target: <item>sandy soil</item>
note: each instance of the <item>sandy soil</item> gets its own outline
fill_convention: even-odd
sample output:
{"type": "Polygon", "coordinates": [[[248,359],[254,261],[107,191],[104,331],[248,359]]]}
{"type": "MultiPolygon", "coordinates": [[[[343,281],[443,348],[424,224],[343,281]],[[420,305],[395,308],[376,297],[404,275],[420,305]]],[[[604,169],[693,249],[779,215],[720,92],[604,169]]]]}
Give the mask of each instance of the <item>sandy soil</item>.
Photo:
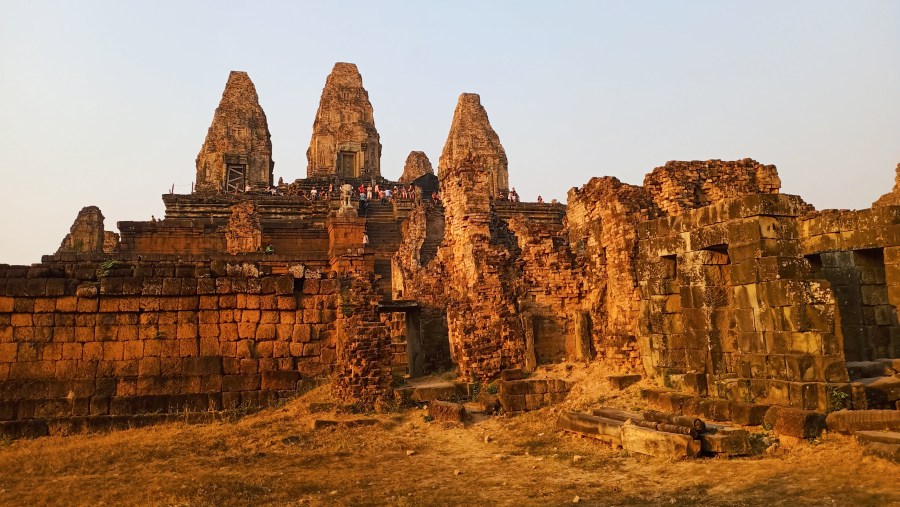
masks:
{"type": "Polygon", "coordinates": [[[853,505],[900,505],[900,465],[862,455],[861,448],[850,438],[834,435],[788,448],[783,446],[755,457],[674,461],[630,454],[598,442],[555,432],[554,423],[558,410],[597,407],[598,403],[625,408],[641,407],[636,386],[617,393],[604,388],[598,367],[559,368],[549,373],[579,381],[564,405],[513,418],[497,417],[463,427],[426,421],[422,409],[364,416],[378,421],[376,426],[312,429],[313,419],[353,419],[361,416],[325,410],[315,404],[331,402],[326,385],[285,404],[234,421],[202,425],[170,424],[105,434],[25,440],[0,443],[0,503],[7,505],[554,505],[578,503],[588,505],[853,505]]]}

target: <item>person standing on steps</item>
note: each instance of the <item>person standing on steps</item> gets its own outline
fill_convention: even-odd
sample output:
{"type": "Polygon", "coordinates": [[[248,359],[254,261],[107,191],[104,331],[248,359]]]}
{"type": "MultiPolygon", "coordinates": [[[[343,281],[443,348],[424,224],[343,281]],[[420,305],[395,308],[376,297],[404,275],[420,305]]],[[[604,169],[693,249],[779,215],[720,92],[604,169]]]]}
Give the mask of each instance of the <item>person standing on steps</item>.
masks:
{"type": "Polygon", "coordinates": [[[369,238],[367,234],[365,233],[364,232],[362,240],[363,248],[367,248],[369,244],[369,238]]]}

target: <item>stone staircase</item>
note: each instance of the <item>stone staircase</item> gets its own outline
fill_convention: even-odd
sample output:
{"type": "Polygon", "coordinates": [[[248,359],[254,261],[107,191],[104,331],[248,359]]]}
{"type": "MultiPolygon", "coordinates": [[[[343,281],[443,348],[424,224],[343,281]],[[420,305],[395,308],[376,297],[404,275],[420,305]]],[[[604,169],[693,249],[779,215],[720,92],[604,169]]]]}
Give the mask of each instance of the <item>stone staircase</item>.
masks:
{"type": "Polygon", "coordinates": [[[900,358],[883,358],[872,361],[846,362],[851,385],[854,409],[900,409],[900,358]]]}

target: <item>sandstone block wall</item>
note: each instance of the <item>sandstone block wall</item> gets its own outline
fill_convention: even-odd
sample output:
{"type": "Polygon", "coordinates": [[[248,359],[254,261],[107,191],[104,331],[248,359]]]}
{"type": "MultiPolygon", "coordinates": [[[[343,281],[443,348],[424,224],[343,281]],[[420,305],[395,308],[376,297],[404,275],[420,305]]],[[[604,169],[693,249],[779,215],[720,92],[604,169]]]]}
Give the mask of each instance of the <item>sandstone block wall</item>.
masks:
{"type": "Polygon", "coordinates": [[[641,351],[647,372],[664,384],[700,394],[747,402],[760,402],[816,410],[829,409],[829,387],[848,388],[841,329],[836,323],[837,305],[829,282],[815,277],[810,263],[802,257],[795,217],[806,209],[805,203],[792,196],[756,195],[725,201],[676,216],[645,223],[640,226],[641,351]]]}
{"type": "Polygon", "coordinates": [[[225,264],[145,263],[138,265],[89,262],[49,267],[0,266],[0,420],[3,427],[18,432],[23,421],[44,429],[51,422],[77,417],[121,416],[155,412],[216,410],[259,405],[294,391],[300,379],[326,376],[335,365],[335,325],[340,290],[337,279],[299,278],[292,276],[244,276],[247,266],[231,268],[225,264]]]}

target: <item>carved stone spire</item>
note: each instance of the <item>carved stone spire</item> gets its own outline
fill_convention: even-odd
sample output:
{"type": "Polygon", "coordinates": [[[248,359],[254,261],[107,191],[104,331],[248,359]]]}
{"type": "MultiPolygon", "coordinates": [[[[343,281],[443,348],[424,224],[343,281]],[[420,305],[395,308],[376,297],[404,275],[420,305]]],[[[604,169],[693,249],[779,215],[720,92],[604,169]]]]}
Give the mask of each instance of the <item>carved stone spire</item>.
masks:
{"type": "Polygon", "coordinates": [[[195,190],[201,193],[214,193],[220,191],[244,191],[247,186],[254,188],[271,186],[274,163],[272,159],[272,146],[266,116],[259,102],[255,87],[246,72],[232,71],[214,116],[205,141],[197,158],[196,165],[197,170],[195,190]]]}
{"type": "Polygon", "coordinates": [[[484,170],[489,174],[487,194],[493,197],[497,197],[508,192],[508,163],[505,151],[501,144],[498,136],[491,126],[486,111],[481,105],[479,94],[463,93],[459,98],[449,134],[439,161],[439,176],[443,182],[447,171],[451,171],[465,161],[469,166],[473,165],[484,170]]]}
{"type": "Polygon", "coordinates": [[[426,174],[435,174],[432,166],[426,154],[421,151],[412,151],[408,156],[405,163],[404,170],[399,182],[404,184],[408,184],[420,177],[426,174]]]}
{"type": "Polygon", "coordinates": [[[373,178],[381,176],[380,167],[381,146],[379,135],[375,127],[373,109],[359,73],[355,64],[338,62],[334,67],[325,84],[314,123],[310,146],[307,152],[308,165],[307,177],[373,178]]]}

